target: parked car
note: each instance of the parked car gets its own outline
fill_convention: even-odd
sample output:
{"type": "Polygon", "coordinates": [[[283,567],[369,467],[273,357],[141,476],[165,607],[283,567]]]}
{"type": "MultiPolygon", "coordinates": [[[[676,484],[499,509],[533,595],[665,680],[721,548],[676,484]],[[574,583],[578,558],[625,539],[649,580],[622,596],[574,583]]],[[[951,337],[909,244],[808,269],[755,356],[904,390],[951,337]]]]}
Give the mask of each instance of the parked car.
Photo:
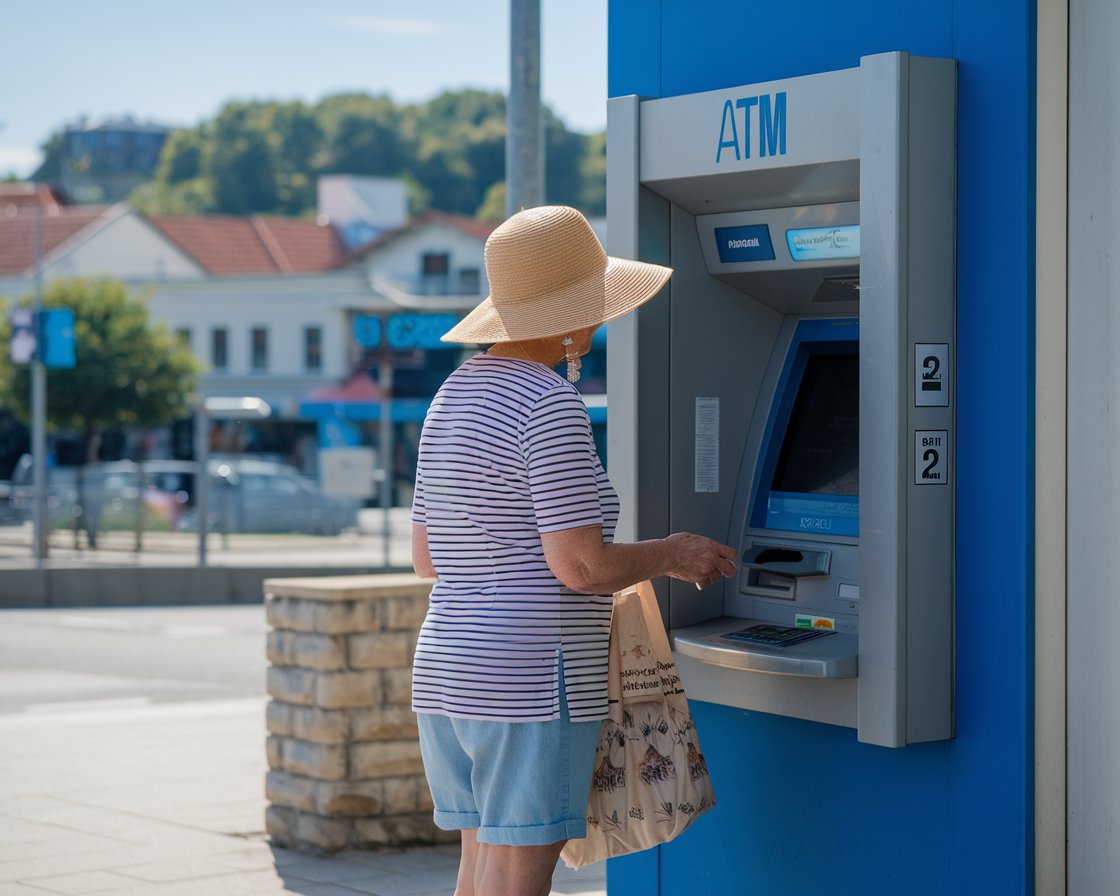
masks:
{"type": "MultiPolygon", "coordinates": [[[[70,526],[79,517],[84,527],[120,529],[136,526],[139,500],[144,500],[145,528],[186,529],[196,528],[195,462],[171,460],[151,460],[140,463],[124,460],[85,466],[80,473],[75,466],[48,469],[48,517],[53,527],[70,526]]],[[[302,474],[294,467],[266,459],[220,457],[209,460],[208,526],[213,531],[240,532],[337,534],[347,527],[356,527],[360,500],[325,494],[314,480],[302,474]]],[[[31,458],[24,455],[13,473],[9,504],[16,519],[25,520],[32,518],[31,458]]]]}
{"type": "Polygon", "coordinates": [[[321,534],[337,534],[346,528],[356,527],[361,501],[355,498],[330,495],[323,492],[316,481],[302,474],[294,467],[276,462],[243,457],[210,460],[211,485],[209,513],[212,528],[233,532],[301,532],[321,534]]]}

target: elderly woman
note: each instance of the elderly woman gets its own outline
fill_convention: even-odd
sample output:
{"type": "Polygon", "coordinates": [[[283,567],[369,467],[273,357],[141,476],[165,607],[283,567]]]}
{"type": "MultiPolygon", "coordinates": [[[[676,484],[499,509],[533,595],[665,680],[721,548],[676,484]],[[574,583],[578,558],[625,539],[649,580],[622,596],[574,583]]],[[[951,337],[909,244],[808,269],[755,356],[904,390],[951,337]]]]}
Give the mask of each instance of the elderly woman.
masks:
{"type": "Polygon", "coordinates": [[[572,208],[543,206],[518,213],[493,232],[484,251],[492,294],[444,337],[445,341],[492,345],[451,373],[432,403],[422,432],[412,519],[414,568],[422,576],[438,578],[418,641],[413,672],[413,708],[418,714],[422,752],[438,827],[463,832],[456,896],[536,896],[549,893],[553,869],[566,840],[585,836],[585,813],[600,722],[607,714],[606,675],[612,593],[638,581],[666,575],[704,587],[734,572],[735,551],[702,536],[685,533],[633,544],[612,543],[619,503],[596,453],[585,405],[573,384],[596,327],[645,303],[667,281],[670,268],[608,257],[584,217],[572,208]],[[566,360],[567,381],[552,369],[566,360]]]}

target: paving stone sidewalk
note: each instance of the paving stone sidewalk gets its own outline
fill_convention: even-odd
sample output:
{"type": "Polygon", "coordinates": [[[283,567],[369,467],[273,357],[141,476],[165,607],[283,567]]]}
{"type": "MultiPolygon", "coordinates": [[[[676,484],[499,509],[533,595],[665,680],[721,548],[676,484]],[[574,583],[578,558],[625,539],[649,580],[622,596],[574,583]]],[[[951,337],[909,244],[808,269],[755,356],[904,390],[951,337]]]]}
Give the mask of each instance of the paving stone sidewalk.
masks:
{"type": "MultiPolygon", "coordinates": [[[[459,849],[448,847],[363,852],[320,858],[272,847],[263,832],[265,757],[264,699],[249,698],[191,703],[142,704],[127,700],[93,709],[78,707],[0,716],[0,896],[42,896],[46,893],[151,896],[271,896],[289,892],[309,896],[433,896],[453,893],[459,849]]],[[[576,872],[559,865],[552,893],[570,896],[605,896],[605,868],[601,864],[576,872]]]]}

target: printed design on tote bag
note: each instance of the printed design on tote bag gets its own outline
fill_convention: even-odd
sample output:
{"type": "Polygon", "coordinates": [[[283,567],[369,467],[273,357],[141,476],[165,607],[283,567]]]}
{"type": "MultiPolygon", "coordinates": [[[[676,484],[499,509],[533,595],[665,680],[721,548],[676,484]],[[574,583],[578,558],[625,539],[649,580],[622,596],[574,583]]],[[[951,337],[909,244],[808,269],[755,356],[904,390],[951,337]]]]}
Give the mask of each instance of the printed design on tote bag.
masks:
{"type": "Polygon", "coordinates": [[[643,783],[648,784],[670,780],[676,778],[676,766],[670,757],[659,753],[651,744],[639,764],[639,774],[643,783]]]}
{"type": "Polygon", "coordinates": [[[625,751],[626,736],[622,727],[608,720],[602,726],[601,734],[597,752],[601,758],[593,775],[592,784],[593,788],[601,793],[610,792],[625,785],[626,780],[625,767],[625,751]],[[613,753],[619,764],[615,764],[612,758],[613,753]]]}
{"type": "Polygon", "coordinates": [[[687,756],[687,761],[691,780],[696,781],[708,775],[708,770],[704,756],[699,751],[693,742],[689,741],[687,744],[688,751],[687,756]]]}

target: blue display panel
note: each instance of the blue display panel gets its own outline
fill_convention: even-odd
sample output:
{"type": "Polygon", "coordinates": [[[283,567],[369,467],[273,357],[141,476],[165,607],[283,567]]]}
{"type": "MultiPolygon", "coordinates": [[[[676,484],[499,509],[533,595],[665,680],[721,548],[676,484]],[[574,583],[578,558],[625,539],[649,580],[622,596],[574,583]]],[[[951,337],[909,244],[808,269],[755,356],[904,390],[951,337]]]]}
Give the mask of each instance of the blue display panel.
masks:
{"type": "Polygon", "coordinates": [[[782,370],[762,448],[755,486],[751,525],[758,528],[855,537],[859,535],[859,510],[858,321],[854,319],[801,321],[798,325],[782,370]]]}
{"type": "Polygon", "coordinates": [[[787,244],[792,260],[798,262],[821,260],[858,258],[860,253],[860,231],[859,224],[829,227],[792,229],[786,231],[787,244]]]}

